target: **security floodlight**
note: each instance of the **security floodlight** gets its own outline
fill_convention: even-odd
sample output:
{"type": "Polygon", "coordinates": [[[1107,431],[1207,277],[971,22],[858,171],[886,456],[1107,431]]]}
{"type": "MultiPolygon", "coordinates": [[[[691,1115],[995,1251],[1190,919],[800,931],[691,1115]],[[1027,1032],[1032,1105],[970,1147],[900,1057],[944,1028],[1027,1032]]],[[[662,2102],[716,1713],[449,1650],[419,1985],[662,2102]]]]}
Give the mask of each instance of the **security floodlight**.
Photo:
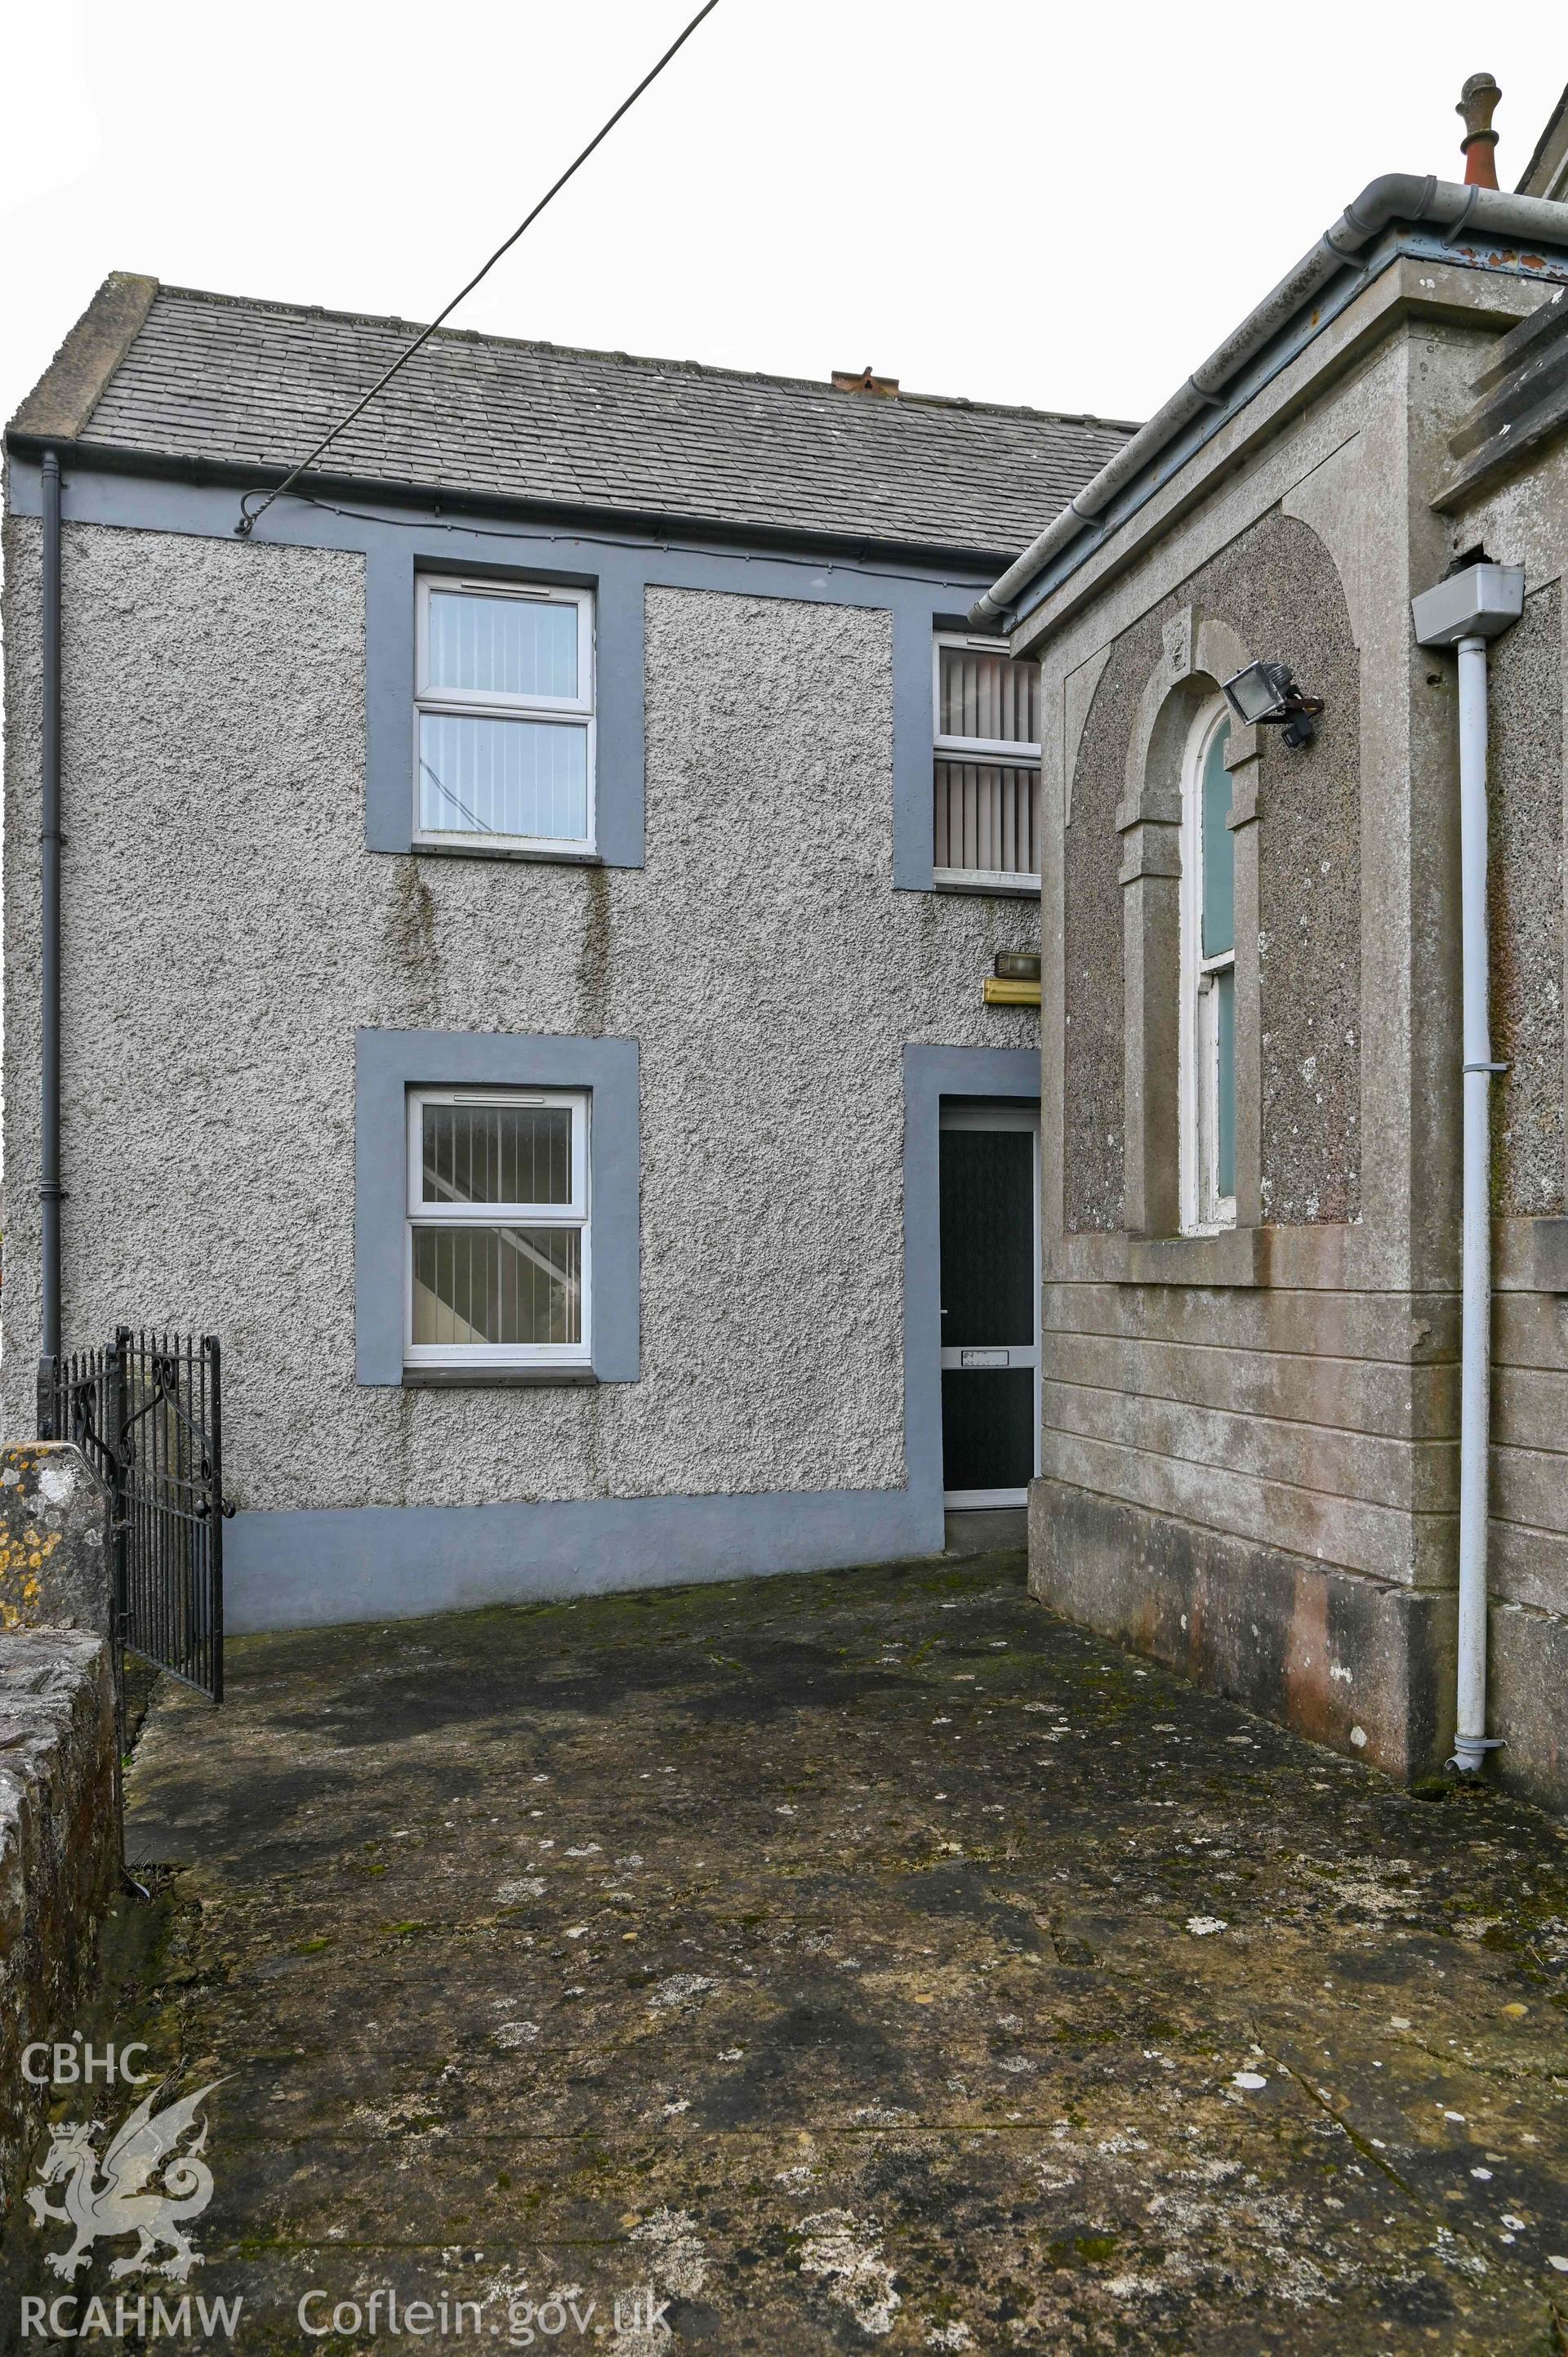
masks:
{"type": "Polygon", "coordinates": [[[1283,725],[1283,743],[1294,749],[1311,741],[1315,734],[1315,717],[1324,710],[1323,699],[1305,694],[1294,685],[1290,667],[1283,662],[1254,662],[1223,683],[1223,692],[1236,717],[1250,726],[1283,725]]]}

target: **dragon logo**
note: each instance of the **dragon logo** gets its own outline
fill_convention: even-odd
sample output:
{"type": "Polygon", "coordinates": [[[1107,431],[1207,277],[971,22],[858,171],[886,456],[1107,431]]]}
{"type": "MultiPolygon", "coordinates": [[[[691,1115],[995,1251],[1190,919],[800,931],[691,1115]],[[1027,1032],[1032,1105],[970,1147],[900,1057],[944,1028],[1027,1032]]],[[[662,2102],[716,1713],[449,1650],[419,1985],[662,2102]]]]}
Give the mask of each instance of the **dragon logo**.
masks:
{"type": "Polygon", "coordinates": [[[70,2123],[55,2127],[38,2173],[43,2185],[27,2188],[26,2199],[38,2226],[54,2221],[72,2228],[75,2239],[68,2250],[45,2254],[45,2264],[56,2276],[70,2279],[88,2262],[96,2239],[137,2235],[137,2250],[113,2263],[109,2271],[112,2281],[150,2267],[157,2246],[166,2245],[172,2255],[155,2271],[182,2283],[202,2261],[183,2227],[207,2209],[214,2190],[213,2177],[202,2158],[209,2125],[198,2113],[220,2079],[155,2114],[157,2088],[121,2125],[100,2160],[93,2139],[103,2133],[102,2122],[70,2123]],[[62,2203],[49,2203],[43,2189],[65,2181],[62,2203]],[[195,2137],[180,2151],[181,2141],[195,2128],[195,2137]]]}

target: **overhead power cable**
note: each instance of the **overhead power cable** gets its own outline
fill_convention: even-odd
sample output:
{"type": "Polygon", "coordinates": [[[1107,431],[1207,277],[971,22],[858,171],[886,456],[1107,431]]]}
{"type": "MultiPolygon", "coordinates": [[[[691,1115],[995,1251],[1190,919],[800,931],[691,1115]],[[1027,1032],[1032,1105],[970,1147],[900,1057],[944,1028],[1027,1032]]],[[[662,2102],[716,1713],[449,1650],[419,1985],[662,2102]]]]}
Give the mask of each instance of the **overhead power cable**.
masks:
{"type": "Polygon", "coordinates": [[[515,229],[428,326],[424,327],[347,414],[274,489],[263,493],[253,491],[242,495],[236,535],[248,538],[260,517],[304,475],[358,417],[535,221],[669,64],[719,2],[706,0],[681,33],[515,229]],[[252,511],[250,502],[260,500],[252,511]]]}

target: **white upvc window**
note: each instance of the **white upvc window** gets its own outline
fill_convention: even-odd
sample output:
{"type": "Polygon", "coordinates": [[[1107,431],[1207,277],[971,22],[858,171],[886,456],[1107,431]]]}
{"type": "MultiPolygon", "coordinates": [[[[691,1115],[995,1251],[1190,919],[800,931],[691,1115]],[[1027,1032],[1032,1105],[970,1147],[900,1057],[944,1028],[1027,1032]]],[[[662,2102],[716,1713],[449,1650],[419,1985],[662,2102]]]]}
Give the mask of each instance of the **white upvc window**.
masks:
{"type": "Polygon", "coordinates": [[[1229,824],[1232,783],[1224,760],[1231,725],[1224,704],[1214,704],[1199,713],[1187,743],[1182,782],[1180,973],[1180,1118],[1182,1229],[1206,1234],[1236,1223],[1236,1141],[1234,838],[1229,824]]]}
{"type": "Polygon", "coordinates": [[[420,1089],[408,1092],[404,1356],[409,1367],[460,1368],[586,1366],[590,1361],[589,1101],[586,1092],[420,1089]]]}
{"type": "Polygon", "coordinates": [[[415,840],[437,846],[585,854],[595,845],[595,685],[594,598],[590,590],[424,575],[416,582],[415,840]]]}
{"type": "Polygon", "coordinates": [[[933,646],[934,765],[934,880],[938,885],[998,891],[1035,891],[1039,888],[1039,667],[1032,661],[1010,658],[995,639],[938,632],[933,646]]]}

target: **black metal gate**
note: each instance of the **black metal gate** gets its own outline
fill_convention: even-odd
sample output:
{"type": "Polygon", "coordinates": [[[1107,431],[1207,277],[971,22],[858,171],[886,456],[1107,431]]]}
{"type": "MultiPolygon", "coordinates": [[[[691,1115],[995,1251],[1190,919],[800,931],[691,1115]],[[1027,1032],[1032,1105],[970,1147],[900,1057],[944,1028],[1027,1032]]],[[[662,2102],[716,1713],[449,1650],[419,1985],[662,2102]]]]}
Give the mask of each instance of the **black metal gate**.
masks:
{"type": "Polygon", "coordinates": [[[220,1361],[218,1337],[185,1338],[120,1328],[112,1344],[65,1358],[40,1386],[40,1432],[78,1445],[111,1490],[116,1637],[120,1648],[130,1648],[220,1702],[222,1695],[222,1523],[234,1510],[224,1502],[221,1486],[220,1361]]]}

